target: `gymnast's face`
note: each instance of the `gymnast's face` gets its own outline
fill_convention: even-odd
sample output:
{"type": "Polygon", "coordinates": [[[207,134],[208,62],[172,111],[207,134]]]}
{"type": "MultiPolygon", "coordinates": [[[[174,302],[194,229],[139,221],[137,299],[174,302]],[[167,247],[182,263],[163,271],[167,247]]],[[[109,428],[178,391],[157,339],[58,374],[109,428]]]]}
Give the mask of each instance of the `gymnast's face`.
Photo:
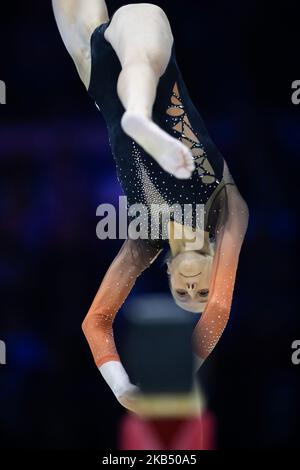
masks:
{"type": "Polygon", "coordinates": [[[207,302],[213,262],[213,256],[201,254],[195,251],[188,251],[179,254],[167,261],[168,271],[170,278],[170,288],[175,301],[181,308],[193,312],[203,312],[207,302]]]}

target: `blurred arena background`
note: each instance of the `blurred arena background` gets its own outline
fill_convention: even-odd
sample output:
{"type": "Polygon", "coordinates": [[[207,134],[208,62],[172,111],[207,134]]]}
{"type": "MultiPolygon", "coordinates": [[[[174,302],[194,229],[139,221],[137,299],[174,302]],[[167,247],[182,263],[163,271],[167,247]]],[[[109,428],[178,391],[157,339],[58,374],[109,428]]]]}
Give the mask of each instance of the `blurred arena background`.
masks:
{"type": "MultiPolygon", "coordinates": [[[[0,366],[0,448],[73,449],[113,449],[116,445],[116,427],[123,410],[96,369],[81,329],[81,324],[100,282],[122,241],[101,241],[96,238],[96,207],[103,202],[117,203],[121,193],[111,155],[104,121],[86,92],[64,47],[53,18],[51,3],[29,0],[25,2],[2,2],[0,20],[0,78],[7,84],[7,105],[0,106],[0,299],[0,338],[7,344],[7,366],[0,366]]],[[[300,337],[299,296],[296,259],[298,251],[299,221],[296,213],[299,203],[300,106],[291,103],[291,83],[300,77],[298,54],[300,17],[294,2],[280,4],[248,0],[154,1],[164,9],[170,19],[176,43],[177,59],[192,98],[203,117],[211,135],[227,161],[232,174],[250,209],[250,224],[242,251],[230,323],[219,344],[199,373],[212,410],[218,418],[218,448],[287,448],[299,446],[300,396],[300,368],[291,363],[291,343],[300,337]]],[[[138,281],[132,295],[169,290],[166,276],[159,260],[138,281]]],[[[116,341],[122,340],[122,314],[120,310],[116,322],[116,341]]],[[[107,0],[110,14],[126,2],[107,0]]]]}

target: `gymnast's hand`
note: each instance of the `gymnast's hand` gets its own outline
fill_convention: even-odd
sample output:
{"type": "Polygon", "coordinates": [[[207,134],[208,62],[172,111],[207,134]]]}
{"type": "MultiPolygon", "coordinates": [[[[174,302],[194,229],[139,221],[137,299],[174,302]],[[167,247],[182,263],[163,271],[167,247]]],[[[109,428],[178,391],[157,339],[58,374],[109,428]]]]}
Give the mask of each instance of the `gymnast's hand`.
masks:
{"type": "Polygon", "coordinates": [[[139,387],[136,386],[132,384],[130,384],[127,391],[116,397],[121,405],[127,409],[133,412],[137,413],[138,405],[138,400],[141,393],[139,387]]]}
{"type": "Polygon", "coordinates": [[[126,408],[131,411],[136,412],[137,406],[137,399],[140,395],[140,391],[138,387],[130,382],[129,377],[120,361],[109,361],[98,367],[103,377],[113,392],[120,404],[126,408]]]}

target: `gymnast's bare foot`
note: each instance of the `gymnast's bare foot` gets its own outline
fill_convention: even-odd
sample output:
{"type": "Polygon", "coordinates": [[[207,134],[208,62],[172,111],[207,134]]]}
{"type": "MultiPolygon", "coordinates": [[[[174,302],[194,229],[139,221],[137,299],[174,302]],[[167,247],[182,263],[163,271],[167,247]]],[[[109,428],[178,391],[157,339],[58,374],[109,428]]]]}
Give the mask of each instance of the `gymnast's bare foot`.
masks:
{"type": "Polygon", "coordinates": [[[180,179],[186,179],[190,177],[195,167],[191,151],[182,143],[163,130],[150,119],[139,113],[130,111],[126,111],[123,116],[121,122],[122,127],[125,133],[135,140],[142,148],[154,158],[163,169],[176,177],[180,179]]]}

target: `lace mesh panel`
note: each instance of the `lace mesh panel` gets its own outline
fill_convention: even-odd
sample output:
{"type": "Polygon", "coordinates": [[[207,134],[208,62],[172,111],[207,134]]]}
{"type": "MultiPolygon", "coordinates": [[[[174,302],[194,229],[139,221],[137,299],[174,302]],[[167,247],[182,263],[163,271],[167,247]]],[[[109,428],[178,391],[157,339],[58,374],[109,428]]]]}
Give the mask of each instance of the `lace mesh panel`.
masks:
{"type": "Polygon", "coordinates": [[[204,147],[200,142],[195,133],[185,110],[183,102],[179,92],[177,83],[175,82],[172,92],[171,98],[171,102],[166,111],[169,116],[171,116],[174,122],[172,128],[179,134],[178,138],[191,150],[194,157],[194,160],[197,171],[201,179],[204,184],[211,184],[216,182],[216,177],[213,169],[207,157],[204,147]]]}

